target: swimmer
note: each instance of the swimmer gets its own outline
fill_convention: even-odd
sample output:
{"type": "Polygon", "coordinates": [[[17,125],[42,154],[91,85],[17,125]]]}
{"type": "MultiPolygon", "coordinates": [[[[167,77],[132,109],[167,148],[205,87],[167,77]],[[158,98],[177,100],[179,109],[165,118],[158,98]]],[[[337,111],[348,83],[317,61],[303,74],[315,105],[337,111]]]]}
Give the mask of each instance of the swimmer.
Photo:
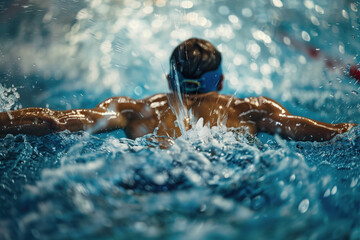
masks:
{"type": "MultiPolygon", "coordinates": [[[[284,138],[299,141],[327,141],[338,135],[346,132],[358,124],[346,123],[330,124],[299,116],[293,115],[276,101],[266,97],[252,97],[241,99],[231,96],[219,94],[223,86],[224,77],[221,65],[222,55],[212,44],[205,40],[193,38],[185,41],[175,48],[170,58],[170,72],[167,76],[170,93],[166,94],[159,94],[140,100],[135,100],[128,97],[113,97],[106,100],[92,109],[81,109],[61,111],[56,111],[45,108],[30,108],[0,113],[0,134],[3,138],[7,134],[19,134],[42,135],[66,130],[73,131],[89,130],[94,133],[109,131],[117,129],[123,129],[127,137],[133,139],[152,133],[157,129],[157,135],[175,138],[182,134],[176,123],[176,116],[171,109],[179,109],[180,102],[196,121],[202,117],[205,124],[211,127],[223,124],[229,128],[245,128],[249,133],[254,135],[259,132],[263,132],[271,134],[277,134],[284,138]]],[[[185,118],[183,126],[187,130],[191,128],[189,118],[185,118]]]]}

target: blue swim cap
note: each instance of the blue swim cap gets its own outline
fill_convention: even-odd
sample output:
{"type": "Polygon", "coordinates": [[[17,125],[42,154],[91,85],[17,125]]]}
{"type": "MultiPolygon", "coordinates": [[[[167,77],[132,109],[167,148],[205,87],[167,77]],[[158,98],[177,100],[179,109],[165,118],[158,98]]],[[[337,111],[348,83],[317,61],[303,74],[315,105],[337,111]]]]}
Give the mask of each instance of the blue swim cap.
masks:
{"type": "Polygon", "coordinates": [[[177,90],[179,86],[181,92],[184,93],[190,94],[195,93],[205,93],[213,91],[218,91],[218,89],[222,74],[222,68],[221,63],[218,68],[215,70],[207,72],[200,76],[201,77],[196,79],[192,79],[184,78],[184,77],[181,72],[176,70],[172,69],[170,76],[170,82],[171,86],[174,91],[178,91],[177,90]],[[177,78],[179,84],[177,88],[177,78]]]}

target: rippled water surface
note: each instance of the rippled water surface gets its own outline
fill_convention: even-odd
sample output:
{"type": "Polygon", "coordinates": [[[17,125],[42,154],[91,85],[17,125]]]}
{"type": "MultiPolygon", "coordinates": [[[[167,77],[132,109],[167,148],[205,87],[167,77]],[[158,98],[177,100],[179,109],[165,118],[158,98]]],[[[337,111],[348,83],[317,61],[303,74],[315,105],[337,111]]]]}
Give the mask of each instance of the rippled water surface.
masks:
{"type": "MultiPolygon", "coordinates": [[[[174,146],[166,150],[160,149],[153,134],[129,141],[121,130],[103,134],[92,135],[86,132],[75,133],[65,132],[39,137],[22,135],[14,136],[10,135],[0,140],[0,239],[214,239],[360,239],[360,131],[359,127],[329,142],[319,143],[286,141],[278,137],[261,134],[256,137],[238,135],[235,131],[217,127],[210,129],[199,122],[189,131],[176,140],[174,146]]],[[[223,64],[226,81],[223,93],[240,97],[266,95],[280,102],[293,113],[328,122],[360,122],[359,84],[347,75],[350,65],[359,64],[360,37],[359,20],[360,2],[355,0],[331,1],[320,0],[290,1],[281,0],[233,1],[165,1],[108,1],[104,0],[60,1],[0,1],[0,110],[4,111],[33,106],[48,107],[58,110],[64,109],[92,107],[109,97],[125,95],[138,99],[167,90],[165,75],[168,71],[168,57],[175,46],[189,37],[198,37],[210,40],[223,53],[223,64]]]]}

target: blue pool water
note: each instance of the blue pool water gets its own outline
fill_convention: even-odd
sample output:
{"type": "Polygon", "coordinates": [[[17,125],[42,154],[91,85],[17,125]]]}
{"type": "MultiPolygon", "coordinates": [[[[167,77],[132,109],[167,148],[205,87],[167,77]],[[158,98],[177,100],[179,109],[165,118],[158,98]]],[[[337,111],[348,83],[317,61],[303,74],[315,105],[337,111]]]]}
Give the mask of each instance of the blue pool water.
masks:
{"type": "MultiPolygon", "coordinates": [[[[256,137],[239,135],[219,127],[209,129],[198,122],[189,132],[176,140],[174,146],[166,150],[159,149],[151,135],[133,140],[127,139],[122,131],[93,135],[86,132],[74,133],[65,132],[39,137],[22,135],[14,136],[10,135],[0,140],[0,239],[276,239],[360,239],[360,128],[356,127],[349,132],[328,142],[320,143],[286,141],[278,137],[261,134],[256,137]]],[[[168,56],[179,42],[190,37],[207,38],[222,51],[226,82],[223,93],[240,97],[265,95],[279,101],[293,113],[328,122],[360,122],[359,84],[346,76],[349,64],[359,64],[360,1],[291,0],[222,1],[218,0],[196,1],[165,0],[149,1],[107,1],[103,0],[67,1],[0,1],[0,110],[4,111],[33,106],[49,107],[53,109],[90,108],[111,96],[126,95],[137,99],[167,91],[165,76],[168,70],[168,56]],[[310,57],[300,48],[309,43],[322,57],[315,59],[310,57]],[[326,68],[324,62],[330,58],[338,61],[334,69],[326,68]]]]}

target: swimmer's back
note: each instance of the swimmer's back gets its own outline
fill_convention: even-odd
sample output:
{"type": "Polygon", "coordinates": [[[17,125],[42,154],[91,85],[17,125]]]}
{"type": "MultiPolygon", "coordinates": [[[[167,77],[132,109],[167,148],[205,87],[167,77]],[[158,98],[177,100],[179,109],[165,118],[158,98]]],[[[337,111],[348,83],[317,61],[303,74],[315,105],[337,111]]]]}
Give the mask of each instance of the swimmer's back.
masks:
{"type": "MultiPolygon", "coordinates": [[[[210,92],[210,93],[194,95],[187,95],[183,99],[183,103],[186,109],[194,118],[195,122],[201,118],[204,118],[204,123],[209,125],[211,127],[221,125],[237,128],[245,125],[251,133],[256,133],[256,126],[246,119],[239,117],[242,113],[249,111],[253,101],[258,98],[250,98],[244,100],[225,95],[218,94],[217,92],[210,92]]],[[[144,117],[139,115],[132,117],[127,126],[124,130],[129,138],[135,138],[151,132],[158,128],[157,134],[159,135],[173,137],[179,137],[181,134],[180,130],[176,123],[176,117],[170,106],[181,108],[181,104],[176,99],[176,95],[172,94],[157,94],[142,100],[138,100],[138,104],[143,104],[143,108],[150,108],[151,110],[149,117],[144,117]]],[[[184,122],[187,130],[191,128],[188,118],[184,122]]]]}

